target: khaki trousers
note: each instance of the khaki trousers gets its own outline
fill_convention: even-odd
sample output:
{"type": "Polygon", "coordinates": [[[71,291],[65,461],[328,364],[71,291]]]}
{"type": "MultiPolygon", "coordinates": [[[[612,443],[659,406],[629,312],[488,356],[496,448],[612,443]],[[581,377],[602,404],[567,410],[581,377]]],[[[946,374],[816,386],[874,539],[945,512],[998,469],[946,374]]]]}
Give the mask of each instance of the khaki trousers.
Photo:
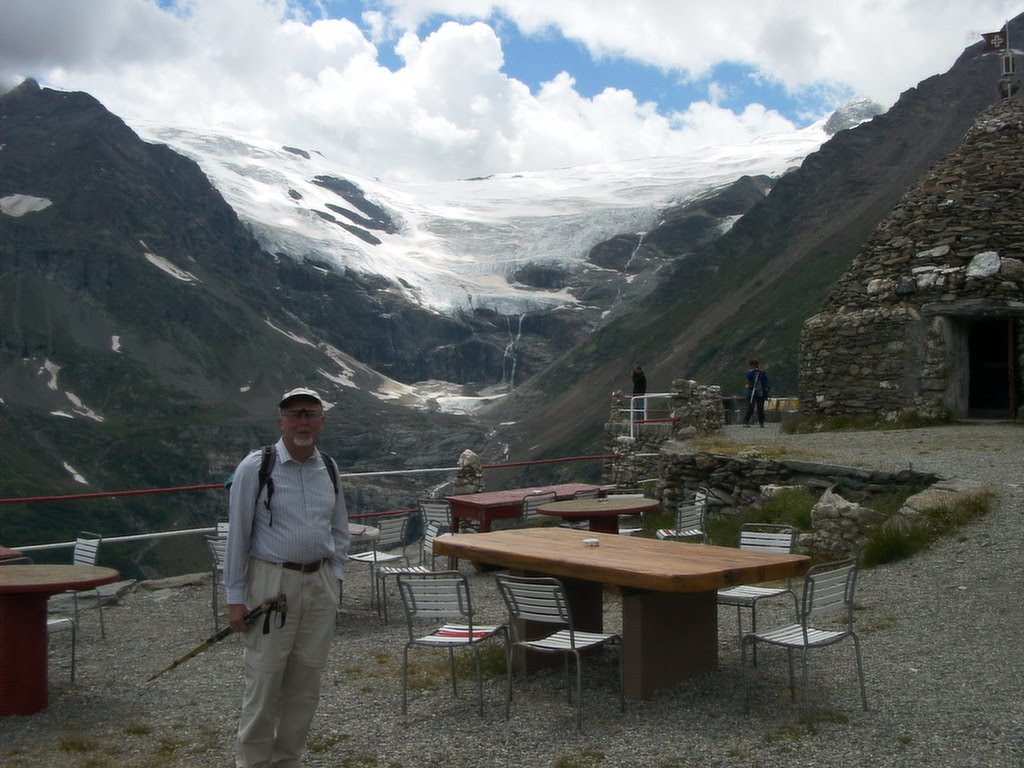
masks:
{"type": "Polygon", "coordinates": [[[287,611],[284,626],[277,627],[278,617],[272,614],[268,634],[263,634],[264,621],[261,617],[243,637],[245,689],[236,742],[236,767],[274,766],[281,768],[299,768],[308,732],[319,701],[320,679],[334,633],[339,586],[328,564],[307,575],[253,558],[249,558],[247,605],[253,606],[281,592],[286,595],[287,611]]]}

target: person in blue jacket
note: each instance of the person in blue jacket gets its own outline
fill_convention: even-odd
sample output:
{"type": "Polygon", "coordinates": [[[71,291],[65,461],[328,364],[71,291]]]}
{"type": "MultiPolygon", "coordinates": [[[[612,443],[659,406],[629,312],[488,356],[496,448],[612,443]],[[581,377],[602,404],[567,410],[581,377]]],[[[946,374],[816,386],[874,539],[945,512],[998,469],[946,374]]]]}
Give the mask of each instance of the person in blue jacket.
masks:
{"type": "Polygon", "coordinates": [[[744,427],[751,427],[750,422],[755,410],[760,427],[764,428],[764,404],[770,390],[770,383],[767,373],[761,368],[757,359],[752,359],[748,361],[749,368],[745,374],[746,382],[744,394],[747,402],[747,406],[744,421],[744,427]]]}

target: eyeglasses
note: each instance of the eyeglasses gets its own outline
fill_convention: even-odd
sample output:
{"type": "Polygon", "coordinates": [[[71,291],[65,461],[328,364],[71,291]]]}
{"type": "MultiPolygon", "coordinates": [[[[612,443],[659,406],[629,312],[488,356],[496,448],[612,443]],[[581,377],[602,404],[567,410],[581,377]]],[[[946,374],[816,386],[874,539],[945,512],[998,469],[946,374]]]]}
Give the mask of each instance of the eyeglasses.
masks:
{"type": "Polygon", "coordinates": [[[322,412],[318,409],[302,409],[298,410],[292,410],[284,411],[282,414],[286,419],[292,422],[297,422],[303,419],[318,419],[322,416],[322,412]]]}

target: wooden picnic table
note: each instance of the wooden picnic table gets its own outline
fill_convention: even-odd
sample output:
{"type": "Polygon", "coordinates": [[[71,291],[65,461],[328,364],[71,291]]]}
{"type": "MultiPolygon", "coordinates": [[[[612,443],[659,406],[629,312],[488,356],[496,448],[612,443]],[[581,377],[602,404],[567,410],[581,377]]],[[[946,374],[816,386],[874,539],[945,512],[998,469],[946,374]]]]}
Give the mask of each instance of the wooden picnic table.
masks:
{"type": "MultiPolygon", "coordinates": [[[[563,581],[577,628],[603,632],[602,585],[610,585],[622,595],[622,629],[626,695],[638,699],[650,698],[658,689],[717,668],[717,590],[742,584],[750,584],[802,575],[810,566],[810,558],[802,555],[756,552],[725,547],[615,535],[555,527],[541,527],[437,538],[434,543],[434,553],[507,568],[519,575],[554,575],[563,581]],[[582,540],[596,537],[599,546],[586,546],[582,540]]],[[[529,668],[528,660],[516,659],[522,668],[529,668]]]]}

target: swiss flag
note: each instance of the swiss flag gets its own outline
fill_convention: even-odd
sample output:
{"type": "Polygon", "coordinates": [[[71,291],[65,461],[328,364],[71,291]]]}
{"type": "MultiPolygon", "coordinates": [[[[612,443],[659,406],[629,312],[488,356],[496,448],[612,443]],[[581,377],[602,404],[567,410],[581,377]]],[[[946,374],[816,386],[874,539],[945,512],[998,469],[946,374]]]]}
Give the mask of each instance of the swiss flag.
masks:
{"type": "Polygon", "coordinates": [[[985,42],[985,46],[984,51],[1004,51],[1008,50],[1008,39],[1005,27],[1001,31],[990,33],[983,33],[982,36],[985,42]]]}

